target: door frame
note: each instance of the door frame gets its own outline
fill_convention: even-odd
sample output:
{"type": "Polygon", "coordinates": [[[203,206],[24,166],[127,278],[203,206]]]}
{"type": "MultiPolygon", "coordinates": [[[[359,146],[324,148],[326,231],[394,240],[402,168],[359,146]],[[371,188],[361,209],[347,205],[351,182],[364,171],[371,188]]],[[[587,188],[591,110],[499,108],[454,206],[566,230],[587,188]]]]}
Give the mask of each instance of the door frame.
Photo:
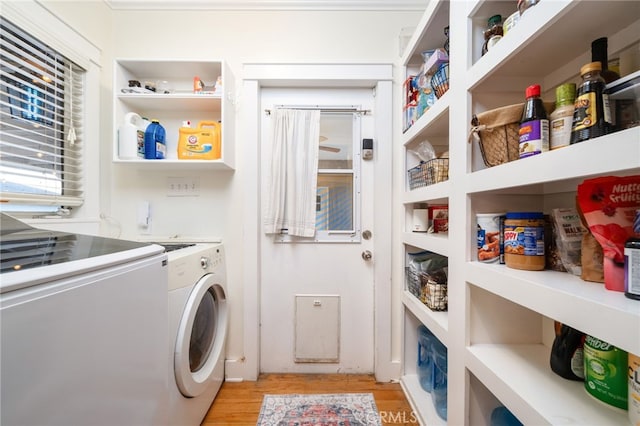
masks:
{"type": "Polygon", "coordinates": [[[243,70],[242,116],[240,134],[243,140],[243,152],[237,155],[239,166],[243,167],[243,263],[254,267],[243,268],[242,281],[244,293],[243,336],[244,355],[242,365],[227,365],[235,370],[231,377],[242,377],[246,380],[257,380],[260,369],[260,261],[261,205],[259,184],[260,174],[261,88],[266,87],[333,88],[338,87],[371,88],[374,95],[375,132],[374,145],[374,159],[376,166],[374,177],[375,196],[374,201],[373,245],[374,251],[374,368],[376,380],[386,382],[399,379],[401,371],[399,356],[394,356],[393,330],[401,328],[394,320],[393,302],[399,300],[392,287],[392,170],[393,102],[392,98],[393,64],[245,64],[243,70]]]}

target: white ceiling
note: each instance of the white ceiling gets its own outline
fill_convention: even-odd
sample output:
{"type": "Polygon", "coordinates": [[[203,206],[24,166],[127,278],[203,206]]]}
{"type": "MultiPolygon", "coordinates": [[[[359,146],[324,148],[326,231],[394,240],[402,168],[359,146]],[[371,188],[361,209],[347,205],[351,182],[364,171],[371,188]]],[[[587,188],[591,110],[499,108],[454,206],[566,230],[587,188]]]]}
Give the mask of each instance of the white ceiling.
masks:
{"type": "Polygon", "coordinates": [[[430,0],[104,0],[112,9],[119,10],[326,10],[343,10],[368,11],[378,10],[423,11],[430,0]]]}

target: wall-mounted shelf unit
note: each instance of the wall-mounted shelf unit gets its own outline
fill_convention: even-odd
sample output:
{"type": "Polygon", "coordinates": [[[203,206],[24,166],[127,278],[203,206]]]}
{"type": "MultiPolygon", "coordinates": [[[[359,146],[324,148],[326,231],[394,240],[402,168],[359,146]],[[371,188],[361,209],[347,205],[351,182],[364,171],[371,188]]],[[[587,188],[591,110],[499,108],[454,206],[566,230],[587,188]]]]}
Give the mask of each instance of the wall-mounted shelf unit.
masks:
{"type": "Polygon", "coordinates": [[[230,170],[234,168],[235,158],[234,138],[235,140],[235,105],[234,78],[225,62],[221,61],[165,60],[130,59],[117,59],[114,64],[114,126],[113,159],[114,163],[149,169],[175,169],[230,170]],[[163,160],[127,159],[120,158],[118,150],[118,130],[123,122],[126,113],[135,112],[149,120],[158,119],[165,129],[167,136],[167,158],[163,160]],[[177,158],[179,128],[185,120],[191,121],[191,127],[196,127],[199,121],[213,121],[220,122],[222,127],[221,144],[221,158],[216,160],[183,160],[177,158]],[[153,84],[166,80],[170,93],[129,93],[129,80],[137,80],[143,87],[147,81],[153,84]],[[218,77],[222,78],[222,93],[198,94],[193,93],[193,79],[197,76],[208,86],[214,86],[218,77]]]}

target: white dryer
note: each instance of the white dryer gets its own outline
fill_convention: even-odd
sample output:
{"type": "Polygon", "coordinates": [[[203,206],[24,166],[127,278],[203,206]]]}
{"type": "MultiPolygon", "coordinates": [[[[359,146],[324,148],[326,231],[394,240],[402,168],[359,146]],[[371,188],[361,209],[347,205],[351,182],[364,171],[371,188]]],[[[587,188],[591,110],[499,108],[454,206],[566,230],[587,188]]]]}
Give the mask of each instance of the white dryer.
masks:
{"type": "Polygon", "coordinates": [[[225,347],[228,324],[228,312],[225,287],[226,283],[226,272],[224,250],[222,243],[212,244],[195,243],[197,244],[164,244],[168,254],[169,342],[169,426],[199,426],[217,394],[224,380],[225,347]]]}

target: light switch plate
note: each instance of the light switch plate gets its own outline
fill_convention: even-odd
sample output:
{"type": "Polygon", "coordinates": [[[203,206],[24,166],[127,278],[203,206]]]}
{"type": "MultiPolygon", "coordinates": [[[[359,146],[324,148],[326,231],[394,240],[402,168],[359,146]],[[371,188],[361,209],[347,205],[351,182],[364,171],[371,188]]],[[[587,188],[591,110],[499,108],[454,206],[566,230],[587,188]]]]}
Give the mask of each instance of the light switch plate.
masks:
{"type": "Polygon", "coordinates": [[[199,196],[199,178],[179,177],[167,177],[167,196],[171,197],[182,196],[199,196]]]}

